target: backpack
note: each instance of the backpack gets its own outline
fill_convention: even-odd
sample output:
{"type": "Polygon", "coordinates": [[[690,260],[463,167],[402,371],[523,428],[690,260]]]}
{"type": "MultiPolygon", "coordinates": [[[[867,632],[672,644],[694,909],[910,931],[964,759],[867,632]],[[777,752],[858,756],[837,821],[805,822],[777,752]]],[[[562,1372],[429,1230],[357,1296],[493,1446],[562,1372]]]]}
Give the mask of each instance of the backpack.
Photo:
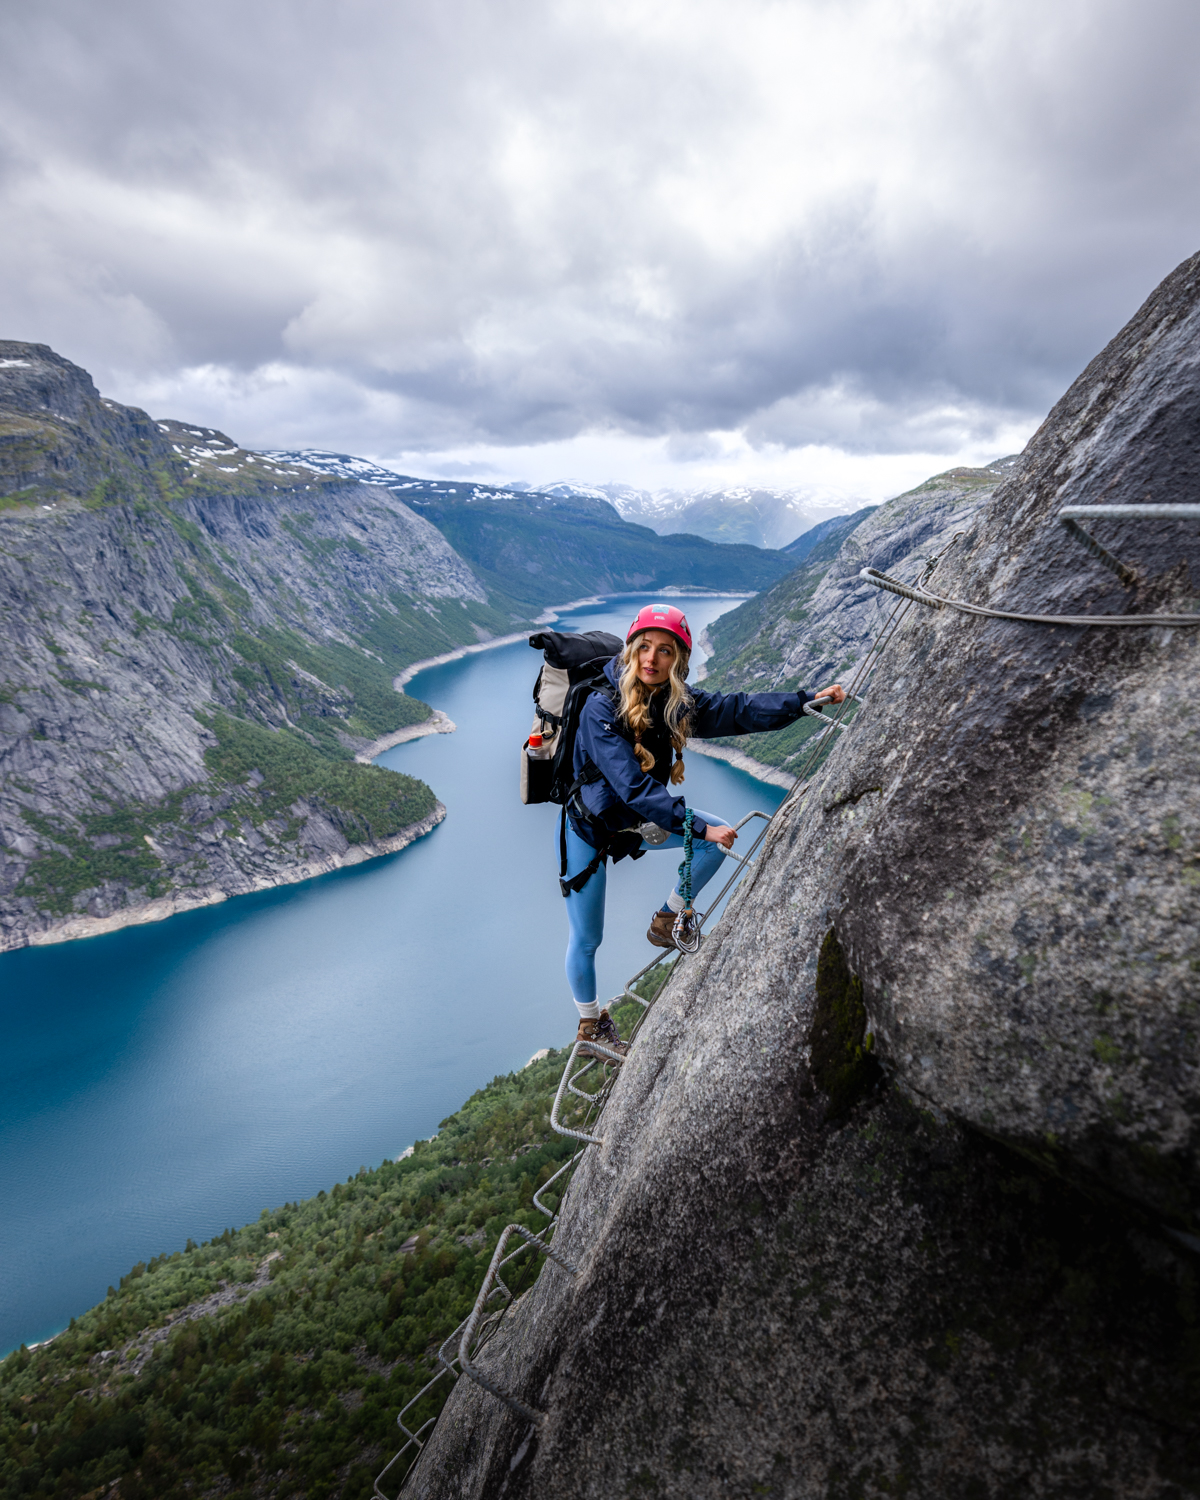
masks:
{"type": "Polygon", "coordinates": [[[575,740],[582,706],[592,691],[612,692],[603,671],[610,660],[624,649],[618,637],[598,630],[573,634],[545,631],[529,637],[530,646],[543,652],[543,664],[533,688],[535,712],[531,733],[540,732],[549,754],[543,759],[530,759],[527,739],[521,749],[520,794],[524,804],[550,802],[565,806],[574,786],[573,760],[575,740]]]}

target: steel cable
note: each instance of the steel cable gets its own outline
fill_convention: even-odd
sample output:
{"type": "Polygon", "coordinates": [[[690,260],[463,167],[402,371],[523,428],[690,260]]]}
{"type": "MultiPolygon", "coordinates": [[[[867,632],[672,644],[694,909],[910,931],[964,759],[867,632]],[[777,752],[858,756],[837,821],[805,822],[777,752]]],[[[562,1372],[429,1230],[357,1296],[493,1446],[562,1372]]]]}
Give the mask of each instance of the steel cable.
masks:
{"type": "MultiPolygon", "coordinates": [[[[946,607],[975,616],[1030,624],[1084,628],[1094,626],[1188,628],[1200,626],[1200,614],[1106,615],[1045,615],[996,610],[936,594],[926,587],[932,568],[912,588],[874,568],[864,566],[858,575],[875,587],[888,591],[908,600],[940,609],[946,607]]],[[[1077,524],[1080,519],[1124,518],[1182,520],[1200,519],[1200,505],[1103,505],[1063,507],[1057,516],[1067,533],[1127,586],[1136,585],[1137,575],[1077,524]]],[[[957,533],[950,545],[954,544],[963,533],[957,533]]]]}

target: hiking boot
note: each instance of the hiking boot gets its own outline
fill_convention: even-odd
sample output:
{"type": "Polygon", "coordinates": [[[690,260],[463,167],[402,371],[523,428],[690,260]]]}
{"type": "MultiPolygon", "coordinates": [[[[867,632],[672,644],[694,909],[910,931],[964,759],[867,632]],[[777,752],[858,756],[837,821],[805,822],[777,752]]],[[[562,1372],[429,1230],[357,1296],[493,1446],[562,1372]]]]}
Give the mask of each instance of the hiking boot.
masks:
{"type": "Polygon", "coordinates": [[[629,1044],[621,1040],[619,1032],[607,1009],[602,1009],[597,1028],[596,1039],[611,1050],[623,1056],[627,1055],[629,1050],[629,1044]]]}
{"type": "Polygon", "coordinates": [[[580,1018],[576,1039],[576,1042],[580,1044],[577,1056],[594,1057],[597,1055],[585,1045],[594,1040],[600,1040],[598,1033],[599,1029],[599,1020],[595,1018],[580,1018]]]}
{"type": "Polygon", "coordinates": [[[594,1041],[624,1056],[628,1050],[628,1044],[622,1042],[607,1010],[603,1010],[599,1019],[581,1018],[576,1040],[580,1044],[577,1055],[583,1057],[592,1057],[604,1062],[612,1062],[603,1054],[590,1048],[587,1043],[594,1041]]]}
{"type": "Polygon", "coordinates": [[[657,910],[654,914],[646,935],[649,942],[656,946],[672,950],[678,948],[672,933],[676,918],[676,913],[657,910]]]}

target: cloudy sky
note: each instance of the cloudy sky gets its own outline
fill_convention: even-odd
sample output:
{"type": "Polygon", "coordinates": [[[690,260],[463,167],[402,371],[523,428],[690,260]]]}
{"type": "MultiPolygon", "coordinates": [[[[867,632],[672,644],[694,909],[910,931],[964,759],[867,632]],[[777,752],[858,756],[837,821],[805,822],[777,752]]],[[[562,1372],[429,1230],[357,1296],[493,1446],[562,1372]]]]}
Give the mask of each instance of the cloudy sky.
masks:
{"type": "Polygon", "coordinates": [[[348,0],[41,0],[0,6],[0,336],[45,342],[90,370],[105,393],[163,414],[214,424],[251,446],[320,446],[367,455],[414,473],[690,487],[753,481],[831,496],[882,498],[953,462],[978,462],[1019,448],[1063,389],[1168,271],[1200,246],[1200,7],[1191,0],[348,0]]]}

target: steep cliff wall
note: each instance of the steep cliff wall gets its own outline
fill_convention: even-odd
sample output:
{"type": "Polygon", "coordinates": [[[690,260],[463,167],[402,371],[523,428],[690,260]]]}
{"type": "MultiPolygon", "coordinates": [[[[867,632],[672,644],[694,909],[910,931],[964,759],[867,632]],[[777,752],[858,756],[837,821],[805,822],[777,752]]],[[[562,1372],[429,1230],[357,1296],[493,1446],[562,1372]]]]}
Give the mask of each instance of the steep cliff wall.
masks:
{"type": "Polygon", "coordinates": [[[429,788],[404,776],[353,763],[353,754],[378,736],[428,716],[429,708],[392,690],[392,676],[413,660],[513,628],[512,616],[493,607],[478,579],[435,528],[390,493],[267,460],[209,429],[161,421],[100,398],[86,373],[41,345],[0,343],[0,948],[79,935],[307,875],[401,846],[442,815],[429,788]]]}
{"type": "MultiPolygon", "coordinates": [[[[559,1243],[581,1274],[546,1269],[483,1355],[493,1374],[548,1416],[536,1429],[461,1379],[409,1490],[416,1496],[1050,1496],[1175,1497],[1200,1494],[1196,1251],[1200,1248],[1200,812],[1197,631],[1041,628],[916,608],[884,662],[885,679],[804,797],[784,804],[758,866],[699,955],[683,961],[645,1025],[566,1200],[559,1243]]],[[[1193,609],[1200,580],[1200,527],[1181,522],[1103,522],[1105,542],[1138,572],[1129,591],[1065,536],[1054,517],[1063,503],[1196,501],[1200,414],[1200,255],[1177,269],[1071,388],[938,573],[944,593],[1012,611],[1101,614],[1193,609]]]]}

